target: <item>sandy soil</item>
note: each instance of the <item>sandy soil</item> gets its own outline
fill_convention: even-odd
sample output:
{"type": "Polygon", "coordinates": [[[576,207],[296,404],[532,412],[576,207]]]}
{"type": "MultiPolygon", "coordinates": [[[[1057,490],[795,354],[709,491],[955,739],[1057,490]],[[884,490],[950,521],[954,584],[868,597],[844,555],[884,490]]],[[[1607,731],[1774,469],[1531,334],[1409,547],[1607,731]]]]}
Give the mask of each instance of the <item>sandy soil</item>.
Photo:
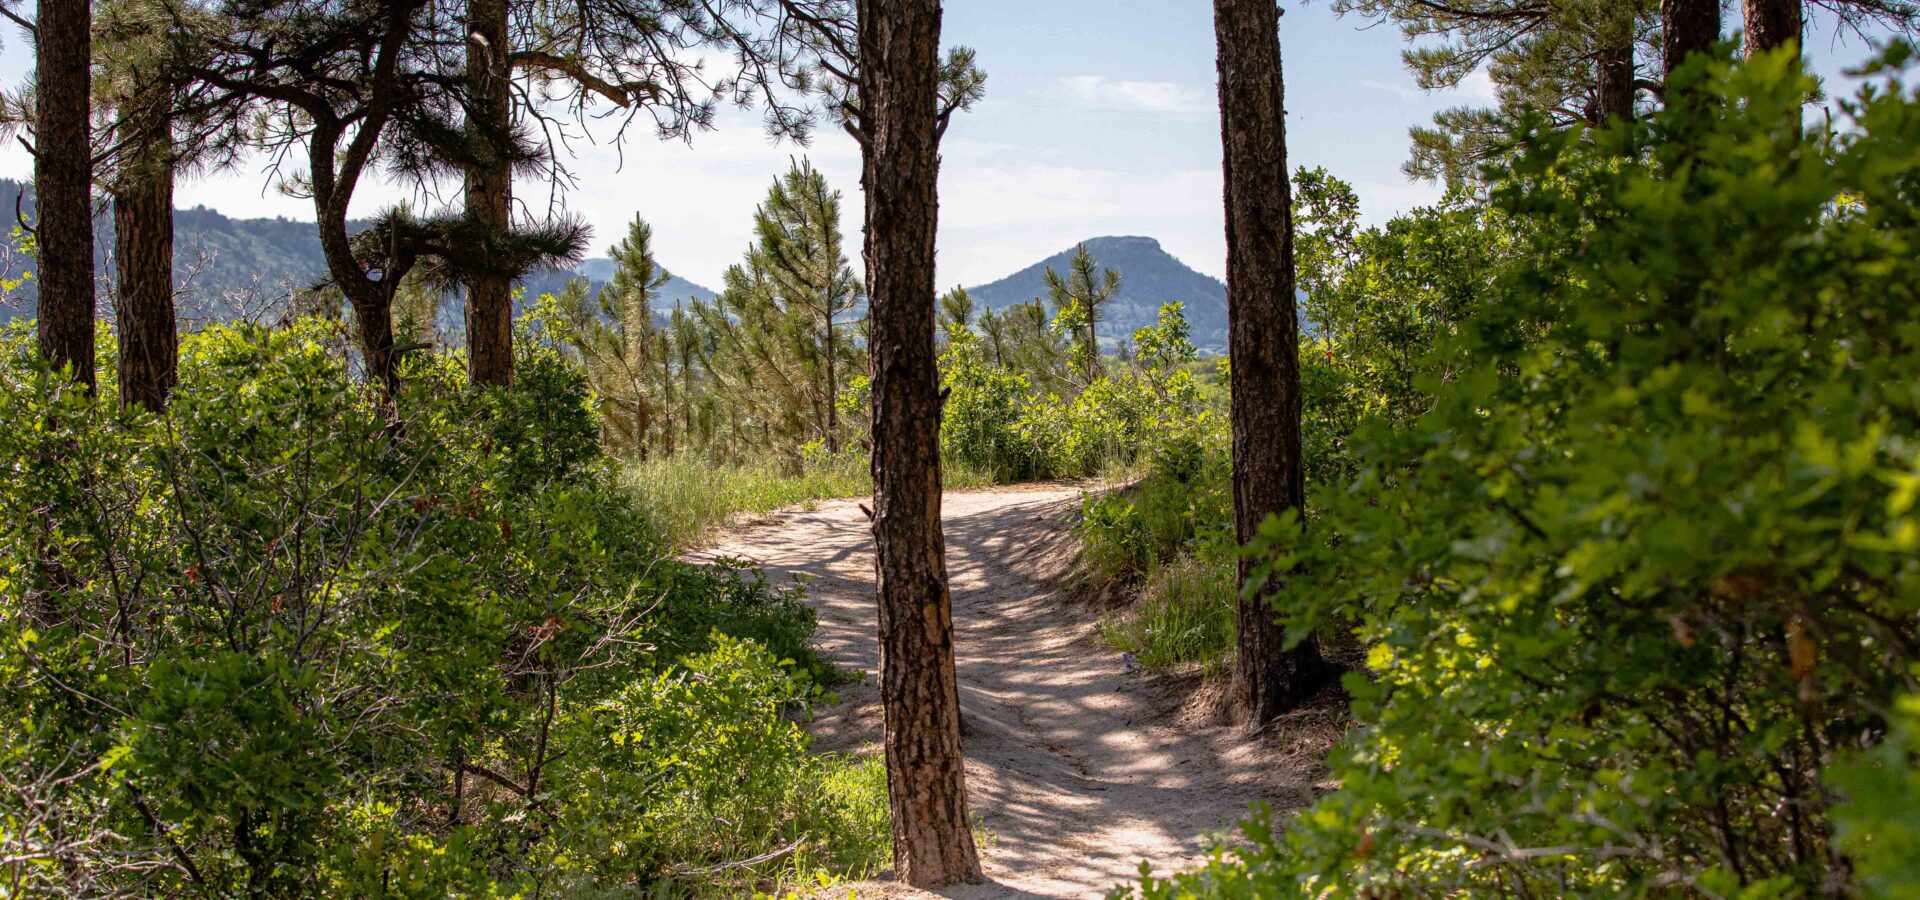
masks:
{"type": "MultiPolygon", "coordinates": [[[[1247,739],[1195,701],[1193,685],[1129,674],[1120,653],[1103,646],[1094,632],[1095,611],[1069,598],[1068,577],[1075,551],[1067,520],[1086,490],[1076,485],[948,493],[944,504],[971,808],[992,836],[982,855],[989,883],[940,892],[953,898],[1095,897],[1135,876],[1143,859],[1163,873],[1200,862],[1208,833],[1230,827],[1258,797],[1283,810],[1304,804],[1324,775],[1320,763],[1332,734],[1324,709],[1247,739]]],[[[808,511],[786,511],[738,526],[699,556],[746,558],[762,563],[774,579],[800,578],[820,616],[819,647],[839,664],[872,673],[878,664],[871,527],[856,501],[832,501],[808,511]]],[[[872,678],[839,689],[840,705],[821,711],[813,725],[817,749],[876,753],[882,726],[877,687],[872,678]]],[[[864,897],[928,897],[895,884],[859,885],[864,897]]]]}

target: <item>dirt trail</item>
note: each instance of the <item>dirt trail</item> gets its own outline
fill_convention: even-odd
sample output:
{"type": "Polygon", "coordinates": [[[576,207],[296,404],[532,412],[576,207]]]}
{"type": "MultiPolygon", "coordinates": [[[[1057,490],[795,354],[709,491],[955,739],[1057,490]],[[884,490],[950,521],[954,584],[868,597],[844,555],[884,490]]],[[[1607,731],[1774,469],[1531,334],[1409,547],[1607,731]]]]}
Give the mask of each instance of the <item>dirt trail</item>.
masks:
{"type": "MultiPolygon", "coordinates": [[[[1074,554],[1067,518],[1084,493],[1082,487],[1058,486],[948,493],[944,505],[971,807],[994,838],[982,853],[989,884],[941,892],[956,898],[1095,897],[1135,876],[1143,859],[1163,873],[1199,862],[1207,832],[1229,827],[1260,797],[1281,809],[1299,805],[1313,790],[1325,741],[1290,741],[1283,726],[1252,742],[1207,717],[1181,713],[1182,692],[1127,672],[1122,656],[1097,640],[1091,611],[1067,598],[1064,579],[1074,554]]],[[[854,501],[832,501],[809,511],[787,511],[735,529],[701,557],[736,557],[761,562],[773,578],[800,577],[820,617],[819,647],[838,663],[873,673],[878,663],[870,524],[854,501]]],[[[821,750],[876,753],[882,725],[877,689],[872,678],[840,689],[841,704],[822,712],[812,726],[821,750]]],[[[892,885],[863,885],[862,897],[931,896],[892,885]]]]}

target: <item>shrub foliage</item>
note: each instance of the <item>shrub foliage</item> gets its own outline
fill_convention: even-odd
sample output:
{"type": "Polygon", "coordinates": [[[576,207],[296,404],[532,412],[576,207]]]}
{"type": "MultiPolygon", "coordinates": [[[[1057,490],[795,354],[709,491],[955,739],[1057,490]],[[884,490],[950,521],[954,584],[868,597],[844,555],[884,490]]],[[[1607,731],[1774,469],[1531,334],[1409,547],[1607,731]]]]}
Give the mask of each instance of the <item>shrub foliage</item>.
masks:
{"type": "Polygon", "coordinates": [[[885,859],[884,829],[819,792],[845,765],[808,755],[804,733],[781,712],[807,703],[829,669],[808,650],[813,614],[753,572],[679,564],[610,475],[579,370],[527,333],[514,393],[467,391],[458,358],[416,356],[392,400],[348,376],[334,324],[306,320],[282,331],[235,324],[192,335],[183,344],[181,385],[165,418],[125,411],[69,386],[33,362],[28,330],[16,328],[0,350],[0,582],[0,715],[0,837],[10,891],[95,895],[436,896],[659,889],[674,893],[763,879],[802,860],[857,874],[885,859]],[[802,840],[809,843],[759,868],[713,868],[802,840]]]}
{"type": "MultiPolygon", "coordinates": [[[[1424,399],[1415,416],[1369,415],[1352,437],[1352,478],[1321,485],[1309,541],[1276,524],[1255,550],[1284,585],[1278,605],[1297,635],[1350,622],[1368,647],[1367,670],[1347,677],[1363,727],[1333,761],[1342,786],[1286,825],[1284,836],[1261,817],[1202,871],[1142,885],[1145,897],[1314,895],[1797,896],[1863,887],[1896,894],[1913,870],[1911,716],[1916,658],[1920,395],[1915,389],[1920,101],[1886,77],[1843,105],[1848,128],[1803,137],[1798,111],[1813,86],[1784,55],[1735,66],[1703,59],[1681,76],[1696,85],[1650,121],[1593,132],[1535,132],[1492,178],[1491,211],[1514,224],[1496,275],[1436,343],[1411,386],[1424,399]]],[[[1879,69],[1897,74],[1907,55],[1898,48],[1879,69]]]]}

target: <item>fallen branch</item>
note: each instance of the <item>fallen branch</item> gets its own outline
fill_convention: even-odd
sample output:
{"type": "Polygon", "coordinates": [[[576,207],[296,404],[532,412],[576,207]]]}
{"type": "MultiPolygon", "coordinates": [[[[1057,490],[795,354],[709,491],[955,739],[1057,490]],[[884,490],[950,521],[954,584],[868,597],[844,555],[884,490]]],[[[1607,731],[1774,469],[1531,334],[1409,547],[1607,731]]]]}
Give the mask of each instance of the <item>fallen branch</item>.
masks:
{"type": "Polygon", "coordinates": [[[709,875],[728,870],[753,866],[780,858],[795,852],[805,842],[803,838],[785,847],[747,859],[701,868],[690,869],[680,868],[673,870],[673,874],[683,876],[709,875]]]}
{"type": "Polygon", "coordinates": [[[468,762],[462,762],[458,765],[465,771],[482,777],[508,789],[523,798],[527,798],[529,793],[527,788],[515,782],[510,778],[484,766],[468,762]]]}

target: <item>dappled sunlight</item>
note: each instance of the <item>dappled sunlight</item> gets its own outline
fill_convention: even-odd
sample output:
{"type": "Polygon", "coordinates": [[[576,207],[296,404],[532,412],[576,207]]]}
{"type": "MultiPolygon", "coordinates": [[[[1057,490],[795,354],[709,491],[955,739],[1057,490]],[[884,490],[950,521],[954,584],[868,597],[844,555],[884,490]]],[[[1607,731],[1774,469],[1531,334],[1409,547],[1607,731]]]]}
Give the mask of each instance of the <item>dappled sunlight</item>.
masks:
{"type": "MultiPolygon", "coordinates": [[[[971,808],[992,837],[982,859],[996,886],[946,894],[957,897],[1088,897],[1134,877],[1142,859],[1164,872],[1198,863],[1211,832],[1231,827],[1260,798],[1281,809],[1298,806],[1321,774],[1316,753],[1303,764],[1277,765],[1265,747],[1281,735],[1249,744],[1223,725],[1188,722],[1181,712],[1182,691],[1128,672],[1120,653],[1100,643],[1092,625],[1098,614],[1070,596],[1068,575],[1078,546],[1067,523],[1085,491],[1078,486],[1052,486],[1045,489],[947,493],[944,520],[971,808]]],[[[857,500],[780,514],[701,553],[705,558],[742,557],[765,565],[771,577],[804,582],[821,622],[816,644],[833,662],[869,673],[867,681],[841,687],[839,706],[820,712],[813,723],[821,749],[879,751],[880,707],[872,676],[878,667],[871,527],[857,500]]]]}

